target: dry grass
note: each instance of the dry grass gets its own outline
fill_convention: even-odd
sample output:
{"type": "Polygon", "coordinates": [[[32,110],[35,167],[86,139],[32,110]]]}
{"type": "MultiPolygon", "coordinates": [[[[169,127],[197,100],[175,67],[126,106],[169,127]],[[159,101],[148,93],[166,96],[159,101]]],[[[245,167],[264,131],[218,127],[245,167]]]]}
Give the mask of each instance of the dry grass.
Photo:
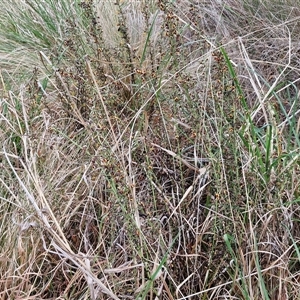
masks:
{"type": "Polygon", "coordinates": [[[29,0],[25,2],[2,0],[0,14],[1,101],[0,138],[0,211],[2,216],[0,224],[0,299],[299,299],[299,196],[300,105],[299,100],[299,1],[236,1],[115,1],[62,1],[58,4],[29,0]]]}

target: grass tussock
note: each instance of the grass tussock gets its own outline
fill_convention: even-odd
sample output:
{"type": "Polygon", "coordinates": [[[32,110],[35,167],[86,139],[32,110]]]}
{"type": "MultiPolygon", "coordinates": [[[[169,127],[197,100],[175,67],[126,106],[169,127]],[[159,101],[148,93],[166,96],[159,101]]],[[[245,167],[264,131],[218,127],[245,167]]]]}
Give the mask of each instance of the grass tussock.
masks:
{"type": "Polygon", "coordinates": [[[299,233],[300,108],[299,99],[299,24],[300,2],[296,1],[189,1],[72,1],[2,0],[0,12],[0,80],[1,84],[0,123],[0,215],[0,299],[299,299],[299,233]]]}

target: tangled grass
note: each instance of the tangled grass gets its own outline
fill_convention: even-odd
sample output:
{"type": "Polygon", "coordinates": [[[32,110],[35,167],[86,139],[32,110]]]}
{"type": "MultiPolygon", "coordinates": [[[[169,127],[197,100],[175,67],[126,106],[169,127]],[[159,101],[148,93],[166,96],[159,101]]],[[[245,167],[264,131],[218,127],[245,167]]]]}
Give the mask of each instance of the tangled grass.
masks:
{"type": "Polygon", "coordinates": [[[300,2],[272,0],[178,1],[156,0],[140,1],[2,0],[0,14],[1,103],[0,136],[0,209],[2,217],[0,224],[0,299],[299,299],[299,200],[300,113],[299,94],[299,28],[300,2]]]}

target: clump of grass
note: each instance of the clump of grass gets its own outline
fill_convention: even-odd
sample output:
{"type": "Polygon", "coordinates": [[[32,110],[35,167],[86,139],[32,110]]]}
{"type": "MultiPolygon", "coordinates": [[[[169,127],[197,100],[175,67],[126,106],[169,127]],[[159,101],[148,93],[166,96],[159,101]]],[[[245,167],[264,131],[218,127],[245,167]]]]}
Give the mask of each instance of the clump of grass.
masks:
{"type": "Polygon", "coordinates": [[[4,1],[6,9],[0,11],[0,56],[3,62],[1,73],[1,177],[1,243],[0,294],[2,299],[26,297],[77,299],[185,299],[194,298],[285,299],[298,297],[299,257],[298,241],[299,163],[299,105],[297,45],[299,34],[294,16],[299,8],[300,2],[292,9],[278,2],[262,2],[211,1],[209,5],[182,1],[115,2],[73,1],[65,0],[56,5],[50,1],[29,0],[23,3],[4,1]]]}

